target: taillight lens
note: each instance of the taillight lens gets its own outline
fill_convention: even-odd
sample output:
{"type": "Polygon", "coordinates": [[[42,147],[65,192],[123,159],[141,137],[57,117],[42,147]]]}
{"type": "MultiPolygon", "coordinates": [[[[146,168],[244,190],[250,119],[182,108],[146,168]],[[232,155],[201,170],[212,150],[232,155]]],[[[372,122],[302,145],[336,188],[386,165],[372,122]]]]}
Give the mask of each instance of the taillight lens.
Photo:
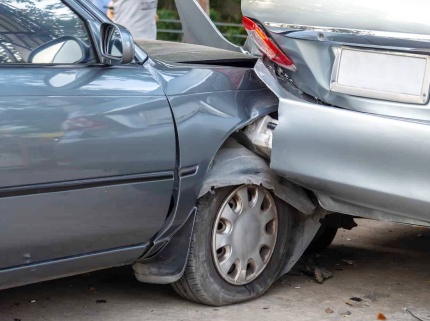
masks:
{"type": "Polygon", "coordinates": [[[244,26],[247,31],[249,36],[254,42],[257,45],[258,49],[272,61],[285,68],[293,71],[297,70],[292,60],[279,49],[278,47],[265,33],[256,23],[247,17],[243,17],[242,21],[244,26]]]}

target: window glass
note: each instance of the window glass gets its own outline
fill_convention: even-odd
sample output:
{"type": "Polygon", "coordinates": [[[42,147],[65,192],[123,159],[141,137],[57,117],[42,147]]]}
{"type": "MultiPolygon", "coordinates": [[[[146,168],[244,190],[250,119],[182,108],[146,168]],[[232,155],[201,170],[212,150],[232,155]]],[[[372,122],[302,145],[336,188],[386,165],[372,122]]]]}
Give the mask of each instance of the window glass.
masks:
{"type": "Polygon", "coordinates": [[[0,0],[0,64],[11,63],[83,63],[91,61],[92,54],[89,37],[83,21],[68,7],[60,0],[0,0]]]}

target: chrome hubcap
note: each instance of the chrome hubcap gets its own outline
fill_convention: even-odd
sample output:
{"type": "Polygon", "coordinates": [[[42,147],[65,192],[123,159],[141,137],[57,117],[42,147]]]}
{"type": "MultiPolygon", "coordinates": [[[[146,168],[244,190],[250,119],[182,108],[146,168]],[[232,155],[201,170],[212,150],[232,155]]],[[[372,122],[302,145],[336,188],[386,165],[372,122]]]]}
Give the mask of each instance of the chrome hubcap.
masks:
{"type": "Polygon", "coordinates": [[[228,282],[235,285],[243,285],[252,281],[262,273],[270,260],[275,246],[278,229],[278,216],[275,202],[272,196],[265,188],[257,186],[241,186],[228,195],[221,207],[217,215],[212,235],[212,250],[215,263],[217,269],[222,278],[228,282]]]}

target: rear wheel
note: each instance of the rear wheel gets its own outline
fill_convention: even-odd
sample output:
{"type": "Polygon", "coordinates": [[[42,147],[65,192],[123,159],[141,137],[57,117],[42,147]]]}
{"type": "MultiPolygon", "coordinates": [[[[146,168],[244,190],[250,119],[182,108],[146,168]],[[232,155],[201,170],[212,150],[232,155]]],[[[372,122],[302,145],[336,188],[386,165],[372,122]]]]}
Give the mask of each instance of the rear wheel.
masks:
{"type": "Polygon", "coordinates": [[[218,306],[239,302],[257,297],[267,291],[271,284],[275,281],[281,270],[288,246],[288,240],[290,225],[288,206],[277,199],[264,187],[251,185],[245,185],[237,187],[221,188],[204,196],[198,201],[196,221],[191,242],[189,257],[184,276],[172,286],[182,296],[193,301],[205,304],[218,306]]]}

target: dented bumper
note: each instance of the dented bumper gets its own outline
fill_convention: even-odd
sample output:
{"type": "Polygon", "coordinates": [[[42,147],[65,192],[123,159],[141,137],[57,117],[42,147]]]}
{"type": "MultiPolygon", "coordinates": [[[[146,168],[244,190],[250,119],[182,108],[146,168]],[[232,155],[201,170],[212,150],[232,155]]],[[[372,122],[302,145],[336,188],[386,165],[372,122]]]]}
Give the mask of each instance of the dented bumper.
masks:
{"type": "MultiPolygon", "coordinates": [[[[325,106],[292,99],[280,98],[279,115],[279,124],[274,133],[271,168],[280,175],[315,192],[324,208],[335,211],[339,210],[339,204],[345,204],[429,222],[430,190],[430,125],[397,118],[391,118],[325,106]]],[[[344,205],[343,208],[353,208],[344,205]]]]}

